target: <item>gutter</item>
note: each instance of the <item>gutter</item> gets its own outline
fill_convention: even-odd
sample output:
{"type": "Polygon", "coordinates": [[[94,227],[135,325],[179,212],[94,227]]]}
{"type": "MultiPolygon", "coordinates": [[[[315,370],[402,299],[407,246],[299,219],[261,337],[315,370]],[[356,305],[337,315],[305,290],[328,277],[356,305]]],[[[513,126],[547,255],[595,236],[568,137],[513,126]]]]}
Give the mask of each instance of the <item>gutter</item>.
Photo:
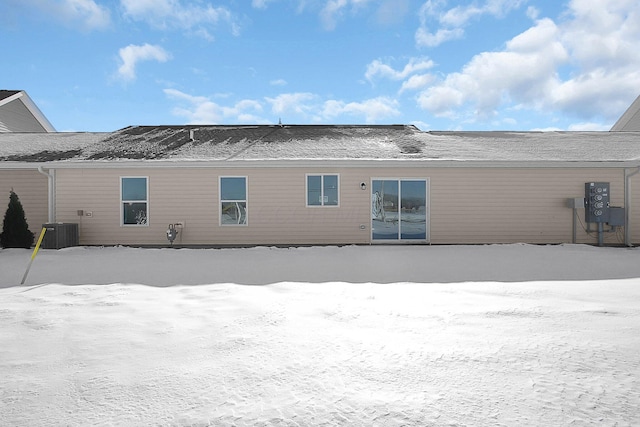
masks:
{"type": "Polygon", "coordinates": [[[640,172],[640,166],[636,166],[635,171],[631,172],[627,167],[624,171],[625,180],[624,185],[625,214],[624,224],[625,224],[624,244],[629,247],[632,246],[631,241],[630,219],[631,195],[631,177],[632,177],[640,172]]]}
{"type": "MultiPolygon", "coordinates": [[[[171,160],[167,159],[157,160],[81,160],[41,162],[46,167],[55,167],[55,169],[81,169],[85,168],[98,169],[167,168],[258,168],[300,168],[323,167],[373,168],[390,167],[415,168],[511,168],[534,169],[545,168],[554,169],[558,168],[567,169],[579,168],[608,169],[615,169],[634,168],[638,167],[638,162],[617,161],[504,161],[437,159],[388,159],[378,160],[369,158],[353,159],[338,158],[314,159],[291,158],[287,159],[232,159],[241,153],[236,153],[227,159],[214,159],[210,160],[192,159],[171,160]]],[[[25,169],[25,162],[8,162],[2,162],[2,169],[25,169]]]]}
{"type": "Polygon", "coordinates": [[[37,171],[41,174],[47,176],[48,180],[48,223],[55,223],[55,169],[50,169],[47,171],[44,170],[42,166],[38,166],[37,171]]]}

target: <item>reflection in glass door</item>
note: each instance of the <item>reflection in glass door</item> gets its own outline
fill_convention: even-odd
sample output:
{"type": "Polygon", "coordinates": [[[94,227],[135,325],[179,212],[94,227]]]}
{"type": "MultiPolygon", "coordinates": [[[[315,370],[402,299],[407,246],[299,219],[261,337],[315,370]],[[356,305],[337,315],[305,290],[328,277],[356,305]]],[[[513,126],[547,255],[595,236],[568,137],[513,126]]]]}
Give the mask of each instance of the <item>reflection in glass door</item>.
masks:
{"type": "Polygon", "coordinates": [[[372,181],[372,240],[427,240],[427,183],[425,179],[381,179],[372,181]]]}

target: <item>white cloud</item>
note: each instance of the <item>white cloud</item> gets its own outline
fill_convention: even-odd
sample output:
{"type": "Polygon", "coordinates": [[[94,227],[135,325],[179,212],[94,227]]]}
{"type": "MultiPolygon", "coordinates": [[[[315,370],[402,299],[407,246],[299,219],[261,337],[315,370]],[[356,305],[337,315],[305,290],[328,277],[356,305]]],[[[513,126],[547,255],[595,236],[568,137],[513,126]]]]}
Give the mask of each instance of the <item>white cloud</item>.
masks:
{"type": "Polygon", "coordinates": [[[120,49],[119,54],[122,64],[118,69],[118,76],[124,80],[134,80],[136,76],[136,65],[141,61],[145,61],[154,60],[160,62],[167,62],[171,57],[171,55],[161,47],[156,45],[145,44],[143,45],[130,45],[120,49]]]}
{"type": "Polygon", "coordinates": [[[306,115],[311,113],[314,109],[314,106],[317,105],[317,96],[311,93],[285,93],[273,98],[266,97],[267,102],[271,104],[273,113],[280,115],[285,113],[300,114],[306,115]]]}
{"type": "Polygon", "coordinates": [[[423,131],[426,131],[430,129],[430,125],[427,123],[423,121],[413,121],[409,123],[415,126],[419,129],[423,131]]]}
{"type": "Polygon", "coordinates": [[[239,31],[239,25],[234,18],[233,14],[225,7],[215,7],[209,4],[203,5],[199,3],[184,3],[180,0],[121,0],[125,15],[135,20],[143,21],[153,26],[163,29],[170,29],[174,28],[192,31],[206,39],[213,39],[207,28],[222,23],[226,23],[230,25],[232,33],[237,35],[239,31]]]}
{"type": "MultiPolygon", "coordinates": [[[[276,97],[259,100],[253,100],[247,99],[236,102],[229,100],[229,105],[223,105],[214,101],[209,97],[190,95],[175,89],[165,89],[164,93],[170,98],[178,101],[179,105],[172,110],[174,115],[185,117],[190,124],[216,124],[228,122],[239,123],[274,123],[279,117],[288,123],[329,122],[333,123],[337,120],[341,122],[351,121],[373,123],[400,115],[397,101],[389,98],[381,97],[370,99],[360,102],[347,102],[339,100],[323,100],[320,96],[310,93],[289,93],[281,94],[276,97]],[[264,110],[269,107],[274,120],[267,120],[263,118],[264,110]]],[[[227,100],[227,96],[220,98],[227,100]]]]}
{"type": "Polygon", "coordinates": [[[362,102],[352,102],[346,103],[342,101],[333,100],[325,101],[322,113],[323,118],[332,119],[341,116],[363,116],[366,123],[374,123],[389,117],[398,116],[400,113],[398,109],[398,102],[393,99],[385,97],[380,97],[372,99],[366,100],[362,102]]]}
{"type": "Polygon", "coordinates": [[[188,124],[221,124],[230,121],[236,123],[267,123],[264,119],[258,115],[264,110],[260,102],[253,100],[241,100],[230,106],[222,106],[207,97],[201,96],[193,96],[174,89],[165,89],[164,92],[167,96],[173,99],[186,102],[187,106],[181,106],[173,108],[173,114],[186,118],[188,124]]]}
{"type": "MultiPolygon", "coordinates": [[[[380,97],[358,102],[347,102],[340,100],[328,100],[322,101],[319,96],[311,93],[290,93],[277,96],[279,97],[265,99],[272,105],[272,112],[278,116],[295,115],[301,120],[319,122],[332,122],[345,116],[350,117],[358,117],[353,121],[357,122],[363,119],[368,123],[372,123],[399,115],[398,104],[396,100],[384,97],[380,97]]],[[[342,119],[337,121],[346,121],[342,119]]]]}
{"type": "MultiPolygon", "coordinates": [[[[532,27],[507,42],[503,51],[477,53],[460,71],[449,74],[419,95],[418,99],[420,107],[438,116],[454,117],[468,116],[470,112],[477,117],[490,117],[503,108],[534,109],[548,114],[554,111],[571,114],[588,120],[576,126],[582,129],[607,128],[590,121],[595,118],[613,123],[640,92],[640,53],[637,48],[637,42],[640,38],[640,3],[628,0],[603,0],[595,3],[584,0],[574,0],[569,3],[566,10],[556,22],[548,18],[537,20],[532,27]]],[[[532,17],[537,13],[529,11],[532,17]]]]}
{"type": "Polygon", "coordinates": [[[287,81],[283,79],[278,79],[270,81],[270,85],[275,86],[285,86],[287,85],[287,81]]]}
{"type": "Polygon", "coordinates": [[[344,10],[350,7],[354,11],[370,2],[372,0],[327,0],[323,8],[320,13],[320,17],[324,27],[327,30],[331,30],[335,29],[338,19],[344,14],[344,10]]]}
{"type": "MultiPolygon", "coordinates": [[[[401,23],[404,18],[410,11],[412,0],[290,0],[287,2],[296,4],[296,12],[301,13],[308,11],[313,11],[318,13],[320,21],[324,29],[328,31],[334,30],[342,19],[347,15],[357,15],[371,4],[377,4],[377,8],[373,12],[373,20],[384,27],[401,23]]],[[[265,9],[272,3],[284,0],[251,0],[251,6],[255,9],[265,9]]]]}
{"type": "Polygon", "coordinates": [[[434,81],[435,77],[431,74],[417,74],[419,75],[414,75],[404,82],[403,83],[398,93],[402,93],[406,91],[414,91],[422,89],[426,87],[434,81]]]}
{"type": "Polygon", "coordinates": [[[87,31],[89,30],[104,29],[110,25],[110,12],[107,7],[99,5],[93,0],[23,0],[22,5],[31,7],[44,13],[50,18],[63,23],[68,26],[77,27],[87,31]]]}
{"type": "Polygon", "coordinates": [[[512,101],[527,103],[535,103],[558,84],[557,67],[568,61],[568,54],[558,39],[558,29],[553,21],[546,19],[540,21],[533,27],[508,42],[505,50],[498,52],[484,52],[477,55],[465,66],[461,72],[449,74],[444,81],[421,94],[419,100],[421,107],[437,115],[451,116],[450,109],[459,107],[468,102],[474,103],[478,116],[491,116],[502,102],[512,101]]]}
{"type": "Polygon", "coordinates": [[[463,27],[472,19],[484,15],[490,15],[498,18],[503,17],[511,11],[520,7],[527,0],[488,0],[479,6],[475,3],[463,6],[457,6],[441,14],[439,19],[440,23],[446,25],[454,27],[463,27]]]}
{"type": "Polygon", "coordinates": [[[398,71],[392,68],[390,65],[386,64],[380,60],[375,60],[368,64],[365,74],[365,78],[371,82],[377,76],[387,78],[394,80],[402,80],[417,72],[431,69],[434,65],[433,61],[423,58],[412,58],[404,67],[402,70],[398,71]]]}
{"type": "Polygon", "coordinates": [[[571,131],[608,131],[611,127],[600,123],[585,122],[583,123],[576,123],[569,126],[568,130],[571,131]]]}
{"type": "Polygon", "coordinates": [[[431,47],[435,47],[447,41],[452,40],[459,39],[464,36],[464,31],[458,28],[454,29],[440,29],[433,33],[429,32],[426,27],[421,27],[416,32],[415,38],[417,46],[431,47]]]}
{"type": "MultiPolygon", "coordinates": [[[[462,106],[465,101],[465,93],[461,90],[455,87],[460,84],[453,85],[451,81],[447,84],[446,82],[440,85],[431,87],[421,94],[418,99],[420,107],[439,117],[454,117],[456,109],[462,106]]],[[[461,78],[463,76],[454,76],[450,80],[461,78]]]]}
{"type": "Polygon", "coordinates": [[[391,66],[381,60],[375,60],[368,64],[365,74],[365,78],[371,83],[377,78],[384,78],[396,81],[404,80],[398,93],[409,91],[419,90],[427,86],[434,81],[435,77],[430,74],[420,72],[434,68],[434,61],[424,58],[411,58],[407,64],[400,70],[396,70],[391,66]]]}
{"type": "Polygon", "coordinates": [[[480,4],[476,2],[466,5],[460,5],[447,9],[447,0],[427,0],[421,8],[419,13],[421,24],[415,35],[416,45],[426,47],[434,47],[450,40],[461,39],[464,35],[464,28],[470,20],[486,15],[502,18],[511,11],[520,7],[527,0],[486,0],[480,4]],[[429,27],[436,27],[435,31],[430,31],[429,27]]]}
{"type": "Polygon", "coordinates": [[[529,6],[526,13],[527,17],[531,19],[532,20],[536,20],[539,18],[540,12],[538,9],[532,6],[529,6]]]}

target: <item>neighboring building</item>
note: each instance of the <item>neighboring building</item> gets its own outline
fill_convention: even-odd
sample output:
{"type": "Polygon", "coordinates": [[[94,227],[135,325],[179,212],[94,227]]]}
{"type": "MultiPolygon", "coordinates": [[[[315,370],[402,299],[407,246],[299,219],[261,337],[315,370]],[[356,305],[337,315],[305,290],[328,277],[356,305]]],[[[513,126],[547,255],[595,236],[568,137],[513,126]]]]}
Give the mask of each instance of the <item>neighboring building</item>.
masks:
{"type": "Polygon", "coordinates": [[[638,97],[614,125],[611,129],[611,131],[640,131],[640,95],[638,97]]]}
{"type": "Polygon", "coordinates": [[[610,182],[610,205],[627,209],[611,223],[599,224],[604,244],[640,244],[640,132],[423,132],[412,126],[396,125],[365,126],[293,125],[217,126],[133,126],[111,133],[0,133],[0,194],[14,187],[22,201],[32,229],[45,222],[79,223],[81,245],[168,245],[166,232],[170,224],[179,225],[175,245],[214,246],[408,243],[413,244],[560,243],[599,243],[596,223],[585,224],[585,210],[578,202],[585,196],[585,182],[610,182]]]}
{"type": "Polygon", "coordinates": [[[36,105],[24,91],[14,90],[0,90],[0,132],[55,132],[55,129],[42,113],[36,105]]]}

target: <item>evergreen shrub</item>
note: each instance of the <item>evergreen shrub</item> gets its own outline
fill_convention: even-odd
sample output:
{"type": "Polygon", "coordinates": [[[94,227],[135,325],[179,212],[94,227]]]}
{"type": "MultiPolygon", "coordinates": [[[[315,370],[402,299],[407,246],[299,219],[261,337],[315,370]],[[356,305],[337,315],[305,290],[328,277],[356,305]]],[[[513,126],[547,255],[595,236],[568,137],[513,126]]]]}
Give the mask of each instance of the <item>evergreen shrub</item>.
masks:
{"type": "Polygon", "coordinates": [[[12,189],[10,192],[10,199],[8,207],[4,217],[2,231],[0,235],[0,245],[4,248],[23,248],[30,249],[34,242],[34,235],[29,229],[26,219],[23,207],[16,193],[12,189]]]}

